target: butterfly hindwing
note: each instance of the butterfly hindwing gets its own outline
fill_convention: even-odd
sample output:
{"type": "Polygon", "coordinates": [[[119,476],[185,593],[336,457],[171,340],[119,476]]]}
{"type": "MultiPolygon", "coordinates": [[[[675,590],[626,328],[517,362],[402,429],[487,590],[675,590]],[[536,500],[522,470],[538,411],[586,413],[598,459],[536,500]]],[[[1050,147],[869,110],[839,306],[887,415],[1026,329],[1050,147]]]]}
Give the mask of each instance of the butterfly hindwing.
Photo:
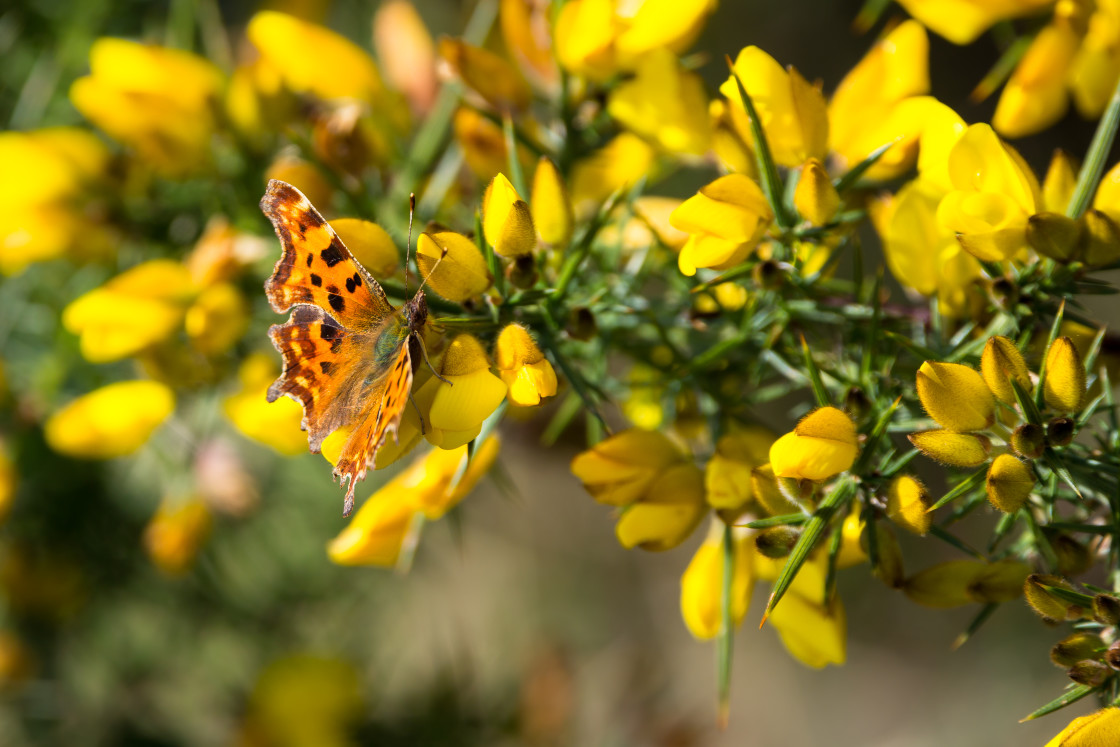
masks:
{"type": "Polygon", "coordinates": [[[382,289],[355,259],[330,226],[299,190],[280,180],[270,180],[267,191],[261,201],[261,209],[272,222],[283,247],[283,253],[265,287],[271,305],[277,312],[285,312],[294,305],[305,304],[319,307],[345,327],[352,330],[366,330],[383,322],[393,311],[382,289]]]}
{"type": "Polygon", "coordinates": [[[333,474],[348,485],[344,505],[344,516],[348,516],[352,510],[356,483],[363,479],[378,450],[390,433],[396,437],[411,388],[413,372],[407,336],[401,344],[392,366],[380,381],[374,387],[361,420],[344,445],[333,474]]]}

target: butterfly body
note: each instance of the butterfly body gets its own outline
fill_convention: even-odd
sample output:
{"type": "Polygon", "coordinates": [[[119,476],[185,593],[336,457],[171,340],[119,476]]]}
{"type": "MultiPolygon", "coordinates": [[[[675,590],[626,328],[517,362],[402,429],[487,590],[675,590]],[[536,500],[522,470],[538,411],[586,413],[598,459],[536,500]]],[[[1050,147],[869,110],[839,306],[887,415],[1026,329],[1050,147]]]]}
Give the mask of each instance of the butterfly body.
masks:
{"type": "Polygon", "coordinates": [[[343,427],[350,430],[333,473],[347,488],[343,515],[351,513],[356,483],[362,479],[388,434],[396,435],[410,392],[415,366],[423,353],[423,330],[427,320],[427,304],[422,291],[396,310],[388,301],[380,285],[359,264],[321,215],[295,187],[273,179],[261,203],[262,212],[272,221],[284,251],[265,287],[271,306],[278,312],[293,311],[287,323],[270,327],[269,336],[284,360],[283,374],[268,389],[268,402],[287,395],[304,406],[303,429],[307,430],[310,450],[317,453],[327,435],[343,427]]]}

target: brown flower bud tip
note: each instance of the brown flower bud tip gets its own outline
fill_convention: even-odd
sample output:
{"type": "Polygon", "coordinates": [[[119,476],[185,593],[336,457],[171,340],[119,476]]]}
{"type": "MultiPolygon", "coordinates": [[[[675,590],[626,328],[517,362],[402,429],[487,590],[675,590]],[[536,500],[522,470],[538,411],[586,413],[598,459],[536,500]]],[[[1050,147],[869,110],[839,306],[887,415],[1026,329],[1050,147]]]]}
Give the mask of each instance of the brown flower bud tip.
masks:
{"type": "Polygon", "coordinates": [[[532,287],[536,281],[538,276],[535,257],[531,254],[524,254],[516,256],[507,271],[507,275],[510,282],[514,287],[521,289],[526,289],[532,287]]]}
{"type": "Polygon", "coordinates": [[[774,559],[786,558],[792,550],[801,534],[800,530],[793,527],[782,526],[768,528],[759,533],[754,540],[759,552],[766,557],[774,559]]]}
{"type": "Polygon", "coordinates": [[[597,334],[597,325],[594,316],[590,310],[585,307],[577,307],[572,312],[566,330],[569,337],[576,340],[587,341],[593,339],[597,334]]]}
{"type": "Polygon", "coordinates": [[[781,287],[785,281],[785,272],[778,263],[772,260],[766,260],[756,265],[752,271],[752,277],[756,285],[761,288],[773,290],[781,287]]]}
{"type": "Polygon", "coordinates": [[[1120,599],[1106,594],[1098,594],[1094,596],[1092,603],[1092,613],[1094,619],[1104,625],[1114,626],[1120,623],[1120,599]]]}
{"type": "Polygon", "coordinates": [[[1019,295],[1018,288],[1012,280],[1006,277],[1001,276],[992,280],[989,290],[994,303],[1001,308],[1012,308],[1018,301],[1019,295]]]}
{"type": "Polygon", "coordinates": [[[1120,641],[1116,641],[1104,652],[1104,662],[1110,667],[1115,670],[1120,670],[1120,641]]]}
{"type": "Polygon", "coordinates": [[[1065,534],[1060,534],[1050,539],[1050,541],[1058,560],[1058,572],[1064,576],[1077,576],[1089,570],[1093,562],[1093,555],[1085,545],[1065,534]]]}
{"type": "Polygon", "coordinates": [[[1101,685],[1112,675],[1112,671],[1108,666],[1101,662],[1093,660],[1084,660],[1074,664],[1067,672],[1067,676],[1076,683],[1092,687],[1097,687],[1101,685]]]}
{"type": "Polygon", "coordinates": [[[1069,444],[1073,439],[1076,433],[1076,424],[1073,419],[1066,417],[1052,419],[1046,426],[1046,440],[1049,445],[1054,446],[1064,446],[1069,444]]]}
{"type": "Polygon", "coordinates": [[[1045,449],[1046,443],[1044,430],[1040,426],[1028,423],[1020,426],[1011,434],[1010,444],[1013,450],[1020,456],[1026,459],[1035,459],[1041,456],[1045,449]]]}
{"type": "Polygon", "coordinates": [[[1055,623],[1070,619],[1075,619],[1081,615],[1082,610],[1079,606],[1053,596],[1045,587],[1056,587],[1073,591],[1068,582],[1058,576],[1042,574],[1030,574],[1024,584],[1024,597],[1029,605],[1044,621],[1055,623]]]}
{"type": "Polygon", "coordinates": [[[1091,660],[1099,658],[1104,647],[1104,642],[1097,634],[1086,632],[1077,632],[1063,639],[1053,646],[1050,652],[1051,661],[1057,666],[1068,669],[1081,660],[1091,660]]]}
{"type": "Polygon", "coordinates": [[[871,410],[871,403],[867,396],[861,388],[857,386],[852,386],[845,395],[844,408],[855,420],[859,420],[871,410]]]}

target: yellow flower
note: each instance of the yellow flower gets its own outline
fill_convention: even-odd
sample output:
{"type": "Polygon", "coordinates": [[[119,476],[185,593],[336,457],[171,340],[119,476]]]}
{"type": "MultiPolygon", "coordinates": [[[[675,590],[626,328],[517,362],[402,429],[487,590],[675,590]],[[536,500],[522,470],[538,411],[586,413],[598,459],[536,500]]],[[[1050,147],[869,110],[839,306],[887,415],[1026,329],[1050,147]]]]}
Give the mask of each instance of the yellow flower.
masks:
{"type": "MultiPolygon", "coordinates": [[[[838,594],[826,601],[824,597],[828,560],[826,553],[818,553],[804,563],[783,597],[767,618],[767,623],[775,628],[789,653],[807,666],[819,669],[830,664],[841,665],[846,661],[846,615],[838,594]]],[[[757,553],[754,557],[754,567],[759,578],[774,580],[786,561],[767,559],[757,553]]]]}
{"type": "Polygon", "coordinates": [[[82,259],[107,255],[111,247],[110,235],[100,221],[86,214],[83,208],[94,196],[94,187],[107,176],[109,152],[94,134],[75,128],[60,127],[23,132],[0,132],[0,161],[10,178],[0,179],[0,273],[13,276],[32,263],[57,258],[67,253],[82,259]]]}
{"type": "Polygon", "coordinates": [[[942,105],[925,95],[929,90],[928,57],[928,38],[921,24],[911,20],[902,23],[874,45],[863,58],[842,80],[828,105],[829,143],[843,167],[850,168],[887,143],[895,143],[866,173],[866,179],[877,180],[897,177],[912,167],[917,156],[918,137],[928,122],[929,109],[942,105]]]}
{"type": "Polygon", "coordinates": [[[467,87],[483,98],[490,106],[501,112],[519,112],[528,108],[532,93],[527,83],[510,63],[496,54],[485,49],[467,44],[461,40],[444,37],[439,44],[439,54],[451,67],[467,87]]]}
{"type": "Polygon", "coordinates": [[[174,393],[166,386],[154,381],[135,380],[113,383],[75,399],[47,420],[45,427],[46,441],[56,451],[74,457],[94,459],[109,459],[133,453],[146,443],[153,431],[171,415],[175,405],[174,393]]]}
{"type": "Polygon", "coordinates": [[[1079,353],[1069,337],[1057,337],[1047,351],[1046,362],[1046,377],[1044,387],[1045,400],[1049,406],[1063,413],[1077,412],[1080,408],[1086,392],[1086,372],[1079,353]]]}
{"type": "Polygon", "coordinates": [[[1023,583],[1030,571],[1030,566],[1014,561],[1005,561],[990,563],[980,560],[964,559],[941,563],[921,571],[906,580],[903,591],[911,600],[924,606],[935,608],[949,608],[974,603],[987,603],[1013,600],[1022,594],[1023,583]]]}
{"type": "Polygon", "coordinates": [[[252,17],[245,32],[263,59],[280,77],[287,88],[296,94],[309,94],[321,99],[352,98],[376,104],[384,89],[377,67],[369,54],[344,37],[324,27],[286,14],[273,11],[261,11],[252,17]]]}
{"type": "Polygon", "coordinates": [[[1000,336],[994,336],[988,340],[981,357],[981,374],[990,391],[999,399],[1008,404],[1014,404],[1016,401],[1009,378],[1014,378],[1025,392],[1030,392],[1032,386],[1029,371],[1022,354],[1010,339],[1000,336]]]}
{"type": "Polygon", "coordinates": [[[572,237],[574,219],[572,203],[562,177],[554,164],[547,157],[542,156],[535,171],[530,202],[533,223],[543,243],[556,247],[564,247],[572,237]]]}
{"type": "Polygon", "coordinates": [[[248,703],[240,744],[287,745],[321,745],[325,747],[345,747],[354,743],[353,735],[365,712],[361,679],[351,664],[343,660],[299,654],[273,661],[259,676],[248,703]]]}
{"type": "Polygon", "coordinates": [[[423,514],[428,520],[437,520],[462,500],[493,465],[500,447],[497,437],[490,437],[480,445],[456,485],[452,488],[452,482],[467,454],[466,445],[449,450],[436,448],[412,461],[410,465],[373,494],[361,507],[348,525],[328,546],[328,555],[333,562],[343,565],[373,565],[389,567],[396,564],[402,544],[418,514],[423,514]]]}
{"type": "Polygon", "coordinates": [[[480,342],[470,334],[461,334],[452,340],[444,353],[438,369],[445,382],[433,376],[416,391],[414,398],[420,410],[428,412],[426,438],[430,444],[446,449],[456,448],[474,439],[480,431],[483,421],[492,414],[506,396],[507,385],[490,371],[490,363],[480,342]]]}
{"type": "Polygon", "coordinates": [[[971,43],[990,27],[1000,21],[1033,14],[1050,4],[1052,0],[899,0],[900,4],[912,15],[927,27],[955,44],[962,45],[971,43]]]}
{"type": "Polygon", "coordinates": [[[69,331],[79,335],[82,354],[89,361],[99,363],[114,361],[136,353],[166,339],[178,329],[186,311],[186,301],[196,292],[189,271],[183,264],[170,260],[150,260],[120,274],[101,287],[84,294],[70,303],[63,311],[62,322],[69,331]]]}
{"type": "Polygon", "coordinates": [[[509,388],[508,396],[512,403],[521,406],[534,406],[540,404],[541,398],[555,395],[557,387],[557,377],[551,365],[540,350],[526,328],[519,324],[509,324],[500,332],[496,345],[495,355],[499,375],[509,388]]]}
{"type": "Polygon", "coordinates": [[[824,166],[817,159],[811,159],[804,164],[794,194],[794,204],[802,218],[815,226],[825,225],[832,219],[840,205],[840,198],[824,166]]]}
{"type": "Polygon", "coordinates": [[[507,177],[500,173],[489,184],[483,198],[483,232],[488,243],[493,247],[495,252],[504,257],[513,258],[531,253],[536,245],[536,236],[531,213],[528,204],[523,201],[507,177]]]}
{"type": "Polygon", "coordinates": [[[439,295],[449,300],[460,303],[480,295],[492,285],[493,280],[484,257],[475,242],[460,234],[450,231],[439,231],[422,233],[418,239],[416,252],[419,271],[429,286],[439,295]]]}
{"type": "MultiPolygon", "coordinates": [[[[629,14],[623,13],[625,28],[617,39],[617,50],[619,62],[623,69],[629,70],[646,55],[662,49],[667,49],[675,54],[680,54],[690,47],[702,30],[707,18],[717,7],[717,0],[643,0],[640,4],[628,4],[634,11],[629,14]]],[[[619,4],[623,9],[627,4],[619,4]]]]}
{"type": "Polygon", "coordinates": [[[749,178],[740,174],[730,174],[718,178],[680,205],[670,216],[670,223],[674,227],[691,235],[678,256],[678,266],[682,273],[689,276],[695,275],[697,268],[708,267],[724,269],[742,262],[765,234],[773,218],[773,213],[760,188],[749,178]]]}
{"type": "Polygon", "coordinates": [[[190,567],[209,534],[211,526],[211,514],[205,502],[198,497],[187,500],[164,500],[144,531],[143,542],[145,550],[152,562],[164,573],[172,576],[184,574],[190,567]]]}
{"type": "Polygon", "coordinates": [[[554,45],[551,24],[551,9],[529,0],[500,0],[499,17],[503,40],[507,51],[535,87],[552,96],[558,92],[560,75],[553,49],[554,45]]]}
{"type": "Polygon", "coordinates": [[[218,215],[209,220],[202,234],[184,262],[196,287],[201,288],[232,279],[248,266],[268,255],[273,251],[272,243],[255,234],[240,231],[232,227],[227,220],[218,215]]]}
{"type": "Polygon", "coordinates": [[[115,139],[135,149],[140,158],[157,170],[172,176],[190,173],[209,163],[211,137],[216,128],[215,109],[218,93],[223,83],[222,73],[207,60],[188,52],[113,38],[102,38],[95,41],[90,51],[90,75],[76,80],[70,88],[70,99],[79,112],[115,139]]]}
{"type": "Polygon", "coordinates": [[[703,472],[691,462],[674,465],[663,471],[638,501],[624,508],[616,524],[616,536],[624,548],[631,549],[637,547],[651,551],[663,551],[673,548],[685,540],[700,522],[707,510],[704,500],[703,472]]]}
{"type": "Polygon", "coordinates": [[[1002,135],[1013,139],[1037,133],[1060,120],[1068,109],[1068,95],[1066,89],[1066,76],[1080,42],[1078,34],[1066,23],[1056,20],[1039,32],[1015,69],[1005,86],[992,118],[992,127],[1002,135]]]}
{"type": "Polygon", "coordinates": [[[793,431],[781,437],[771,446],[769,454],[770,462],[776,477],[815,480],[823,480],[849,469],[854,462],[859,450],[855,425],[849,416],[835,407],[820,407],[802,418],[793,431]]]}
{"type": "MultiPolygon", "coordinates": [[[[742,49],[734,64],[734,70],[749,95],[758,114],[775,162],[782,166],[795,167],[812,157],[823,161],[827,149],[829,124],[825,102],[820,89],[808,83],[792,66],[787,73],[772,57],[759,48],[752,46],[742,49]]],[[[734,78],[730,78],[721,85],[720,90],[734,108],[745,109],[734,78]]]]}
{"type": "Polygon", "coordinates": [[[553,32],[558,62],[568,72],[599,81],[605,80],[617,71],[614,47],[616,38],[622,27],[621,20],[615,15],[614,0],[572,0],[563,5],[557,14],[553,32]]]}
{"type": "Polygon", "coordinates": [[[991,425],[994,419],[994,400],[981,375],[972,368],[960,364],[925,361],[917,373],[917,392],[923,408],[936,422],[949,431],[960,432],[982,430],[991,425]]]}
{"type": "Polygon", "coordinates": [[[396,272],[400,259],[400,253],[392,239],[382,227],[373,222],[355,218],[339,218],[330,221],[330,225],[357,260],[377,278],[389,278],[396,272]]]}
{"type": "Polygon", "coordinates": [[[757,161],[753,150],[748,117],[741,107],[737,107],[722,99],[717,98],[709,102],[709,116],[711,123],[711,138],[712,150],[718,161],[725,171],[743,174],[757,180],[757,161]]]}
{"type": "Polygon", "coordinates": [[[249,325],[249,310],[247,302],[237,287],[228,282],[207,287],[186,312],[184,327],[195,348],[208,355],[215,355],[226,351],[239,340],[249,325]]]}
{"type": "Polygon", "coordinates": [[[631,133],[622,132],[600,149],[576,163],[573,167],[570,183],[571,187],[572,202],[577,215],[583,215],[597,209],[599,205],[615,192],[632,186],[643,178],[649,178],[655,171],[655,153],[652,147],[639,137],[631,133]]]}
{"type": "Polygon", "coordinates": [[[273,162],[265,172],[264,179],[278,179],[294,186],[307,197],[308,201],[324,210],[329,210],[332,203],[334,191],[331,185],[316,166],[295,156],[283,155],[273,162]]]}
{"type": "Polygon", "coordinates": [[[686,461],[685,455],[666,437],[658,432],[632,428],[616,434],[576,456],[571,463],[571,470],[596,501],[609,505],[624,506],[639,500],[648,493],[664,471],[686,461]]]}
{"type": "Polygon", "coordinates": [[[1036,483],[1031,467],[1010,454],[999,454],[993,461],[986,476],[986,491],[991,504],[1005,513],[1015,513],[1025,504],[1036,483]]]}
{"type": "MultiPolygon", "coordinates": [[[[694,554],[681,579],[680,607],[683,620],[693,636],[701,640],[709,640],[718,635],[722,621],[722,596],[724,569],[723,547],[719,529],[723,523],[713,522],[714,530],[694,554]]],[[[734,536],[731,593],[732,618],[736,626],[741,624],[748,610],[755,580],[751,565],[753,538],[746,536],[734,536]]]]}
{"type": "Polygon", "coordinates": [[[1107,707],[1088,715],[1076,718],[1067,725],[1063,730],[1047,743],[1045,747],[1102,747],[1120,742],[1120,707],[1107,707]]]}
{"type": "Polygon", "coordinates": [[[301,405],[288,397],[282,397],[272,403],[267,403],[266,392],[279,373],[272,356],[261,353],[255,353],[248,356],[242,363],[238,373],[241,388],[238,392],[226,398],[223,404],[225,414],[238,430],[247,437],[269,446],[283,454],[295,455],[306,452],[308,446],[307,437],[300,427],[303,415],[301,405]]]}
{"type": "Polygon", "coordinates": [[[718,440],[715,453],[707,464],[705,472],[706,497],[709,505],[717,509],[737,510],[745,506],[753,498],[752,471],[768,462],[770,446],[775,442],[775,435],[764,427],[754,426],[732,431],[718,440]]]}
{"type": "Polygon", "coordinates": [[[888,493],[887,514],[892,521],[913,534],[924,535],[928,532],[932,522],[932,514],[927,512],[929,495],[921,481],[911,475],[900,475],[891,482],[888,493]]]}
{"type": "MultiPolygon", "coordinates": [[[[509,158],[502,128],[476,110],[468,107],[460,107],[455,113],[452,122],[452,130],[457,143],[463,152],[464,161],[479,180],[488,182],[509,166],[509,158]]],[[[518,160],[523,166],[531,162],[528,151],[519,145],[516,147],[518,160]]]]}
{"type": "Polygon", "coordinates": [[[1036,212],[1041,202],[1040,190],[1034,175],[1018,153],[1001,141],[987,124],[978,124],[969,127],[950,152],[948,160],[949,174],[954,189],[941,202],[938,209],[938,220],[944,228],[956,234],[963,247],[982,261],[1002,261],[1010,258],[1026,246],[1025,232],[1028,217],[1036,212]]]}
{"type": "Polygon", "coordinates": [[[1078,111],[1086,118],[1096,119],[1102,114],[1120,77],[1120,46],[1116,43],[1120,37],[1120,4],[1113,0],[1100,0],[1094,4],[1087,31],[1076,53],[1069,72],[1069,87],[1078,111]]]}
{"type": "MultiPolygon", "coordinates": [[[[1058,213],[1064,213],[1072,197],[1077,181],[1077,174],[1073,163],[1068,153],[1058,148],[1054,153],[1042,184],[1042,206],[1047,211],[1058,213]]],[[[1109,180],[1107,176],[1102,178],[1101,187],[1109,180]]],[[[1098,193],[1099,198],[1101,189],[1099,186],[1098,193]]],[[[1094,202],[1094,206],[1100,208],[1094,202]]]]}
{"type": "Polygon", "coordinates": [[[374,15],[374,45],[388,84],[406,97],[413,113],[421,115],[426,114],[435,102],[438,91],[435,45],[427,28],[412,2],[405,0],[390,0],[380,5],[374,15]]]}
{"type": "Polygon", "coordinates": [[[644,56],[638,65],[636,77],[616,87],[610,94],[606,111],[628,129],[654,143],[669,154],[702,155],[708,148],[710,137],[710,123],[707,111],[707,100],[701,76],[683,70],[675,55],[667,49],[661,48],[644,56]]]}
{"type": "Polygon", "coordinates": [[[982,274],[978,260],[963,249],[953,233],[941,227],[937,220],[937,208],[944,194],[929,181],[919,178],[908,183],[899,190],[890,207],[881,232],[888,267],[900,283],[922,295],[937,297],[939,310],[950,317],[967,316],[976,296],[974,285],[982,274]]]}
{"type": "Polygon", "coordinates": [[[957,433],[952,431],[936,429],[911,433],[908,437],[912,444],[926,456],[944,464],[962,467],[974,467],[987,462],[991,447],[990,440],[985,436],[969,433],[957,433]]]}

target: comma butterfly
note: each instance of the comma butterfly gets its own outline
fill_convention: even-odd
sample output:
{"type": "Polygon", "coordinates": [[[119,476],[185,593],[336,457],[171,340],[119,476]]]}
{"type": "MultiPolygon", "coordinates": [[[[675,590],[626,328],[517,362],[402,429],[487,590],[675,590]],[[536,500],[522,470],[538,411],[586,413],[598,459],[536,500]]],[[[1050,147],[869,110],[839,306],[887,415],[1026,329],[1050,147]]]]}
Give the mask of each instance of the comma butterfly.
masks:
{"type": "Polygon", "coordinates": [[[283,374],[268,388],[267,399],[272,403],[285,394],[303,405],[302,428],[307,431],[310,450],[317,454],[325,437],[339,428],[351,428],[333,473],[347,487],[343,516],[348,516],[353,509],[355,484],[363,478],[389,433],[396,435],[410,394],[414,370],[425,350],[422,332],[429,310],[422,290],[398,309],[393,309],[381,287],[349,251],[332,228],[299,190],[281,180],[271,180],[259,206],[274,226],[284,250],[264,288],[273,309],[280,313],[293,309],[289,322],[272,326],[268,334],[283,359],[283,374]]]}

